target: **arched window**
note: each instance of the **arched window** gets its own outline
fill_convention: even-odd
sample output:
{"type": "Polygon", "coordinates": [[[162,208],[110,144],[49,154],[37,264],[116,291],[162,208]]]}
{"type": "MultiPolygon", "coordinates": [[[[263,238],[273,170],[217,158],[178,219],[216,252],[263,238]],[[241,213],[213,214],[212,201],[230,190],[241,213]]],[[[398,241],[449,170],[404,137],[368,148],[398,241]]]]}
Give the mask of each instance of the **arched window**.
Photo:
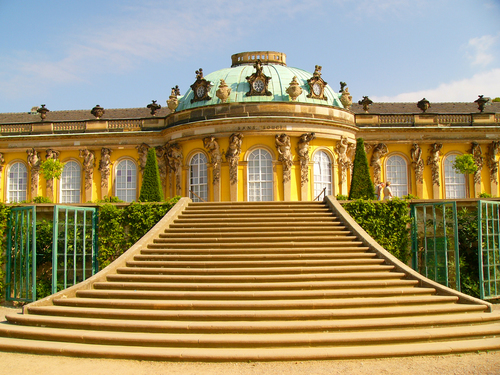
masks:
{"type": "Polygon", "coordinates": [[[201,152],[194,155],[191,159],[189,164],[190,172],[189,187],[190,193],[190,197],[194,202],[198,202],[203,201],[199,198],[201,198],[206,201],[208,200],[208,184],[207,163],[207,159],[204,153],[201,152]]]}
{"type": "Polygon", "coordinates": [[[81,193],[81,169],[78,163],[74,161],[70,161],[65,163],[60,182],[60,203],[80,203],[81,193]]]}
{"type": "Polygon", "coordinates": [[[455,199],[466,198],[467,191],[466,186],[466,180],[465,175],[457,172],[453,167],[457,155],[450,155],[445,158],[444,163],[444,170],[445,192],[445,199],[455,199]]]}
{"type": "Polygon", "coordinates": [[[136,179],[137,169],[135,163],[130,160],[126,159],[119,162],[116,168],[115,173],[115,195],[120,199],[126,202],[131,202],[136,200],[136,179]]]}
{"type": "Polygon", "coordinates": [[[20,162],[16,162],[11,165],[8,171],[7,178],[7,202],[10,203],[19,202],[27,200],[27,185],[28,175],[26,165],[20,162]]]}
{"type": "Polygon", "coordinates": [[[270,153],[263,149],[256,149],[249,154],[248,161],[248,201],[273,201],[273,168],[272,157],[270,153]]]}
{"type": "Polygon", "coordinates": [[[332,162],[330,156],[325,152],[320,150],[314,154],[313,160],[314,162],[314,197],[317,197],[326,187],[325,194],[328,195],[332,195],[332,162]]]}
{"type": "Polygon", "coordinates": [[[393,155],[388,158],[386,164],[386,175],[387,181],[391,181],[391,188],[393,196],[398,197],[402,197],[408,194],[408,187],[407,164],[406,160],[402,157],[397,155],[393,155]]]}

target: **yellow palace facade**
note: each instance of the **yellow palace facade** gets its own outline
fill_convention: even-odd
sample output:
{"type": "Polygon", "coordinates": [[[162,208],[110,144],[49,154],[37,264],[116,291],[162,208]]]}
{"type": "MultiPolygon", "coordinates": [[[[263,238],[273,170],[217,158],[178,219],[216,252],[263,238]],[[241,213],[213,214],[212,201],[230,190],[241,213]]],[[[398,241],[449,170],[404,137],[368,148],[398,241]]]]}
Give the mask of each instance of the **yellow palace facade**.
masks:
{"type": "Polygon", "coordinates": [[[138,200],[148,148],[155,147],[165,196],[189,196],[196,201],[281,201],[314,200],[319,194],[348,195],[356,140],[363,137],[374,182],[390,180],[395,196],[413,195],[423,199],[454,199],[478,197],[482,192],[498,197],[498,156],[500,152],[500,103],[473,94],[469,103],[430,103],[424,99],[417,103],[372,103],[368,96],[354,103],[345,83],[341,82],[337,91],[322,79],[322,66],[315,66],[312,72],[287,66],[285,53],[269,51],[236,53],[231,58],[231,66],[205,75],[202,69],[196,70],[191,87],[182,95],[177,87],[172,88],[169,100],[163,105],[153,102],[143,108],[107,109],[100,106],[85,110],[51,111],[43,105],[27,113],[0,113],[0,200],[7,203],[29,201],[39,196],[48,197],[55,203],[86,203],[114,196],[126,201],[138,200]],[[479,168],[476,174],[469,176],[456,173],[452,167],[455,157],[465,153],[472,154],[479,168]],[[51,157],[65,164],[60,180],[45,180],[41,173],[41,163],[51,157]]]}

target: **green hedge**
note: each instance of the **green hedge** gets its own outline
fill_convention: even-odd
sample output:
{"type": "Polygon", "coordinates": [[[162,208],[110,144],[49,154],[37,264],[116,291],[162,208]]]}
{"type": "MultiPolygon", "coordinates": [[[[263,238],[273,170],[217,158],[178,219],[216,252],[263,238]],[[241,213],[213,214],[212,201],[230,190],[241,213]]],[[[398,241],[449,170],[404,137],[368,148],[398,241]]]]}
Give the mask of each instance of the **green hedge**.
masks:
{"type": "Polygon", "coordinates": [[[406,264],[410,257],[410,230],[409,225],[410,221],[409,210],[409,204],[406,200],[395,199],[383,201],[383,202],[359,199],[344,203],[343,207],[364,230],[369,234],[383,247],[399,259],[406,264]]]}

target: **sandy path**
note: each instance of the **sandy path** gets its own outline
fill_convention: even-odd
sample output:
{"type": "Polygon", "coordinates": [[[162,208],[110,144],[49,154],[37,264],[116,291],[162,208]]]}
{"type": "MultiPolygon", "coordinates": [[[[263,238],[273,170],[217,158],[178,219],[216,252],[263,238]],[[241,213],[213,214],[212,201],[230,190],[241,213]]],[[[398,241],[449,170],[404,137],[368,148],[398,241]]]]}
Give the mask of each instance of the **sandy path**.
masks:
{"type": "MultiPolygon", "coordinates": [[[[500,375],[500,352],[441,356],[413,357],[364,360],[283,362],[229,363],[158,362],[129,360],[91,359],[36,355],[0,352],[0,375],[27,372],[39,375],[101,375],[110,375],[114,374],[127,375],[150,375],[154,374],[185,375],[253,375],[257,374],[288,375],[369,375],[381,374],[420,375],[434,374],[445,375],[500,375]]],[[[21,311],[17,309],[0,306],[0,321],[4,320],[4,315],[21,311]]]]}

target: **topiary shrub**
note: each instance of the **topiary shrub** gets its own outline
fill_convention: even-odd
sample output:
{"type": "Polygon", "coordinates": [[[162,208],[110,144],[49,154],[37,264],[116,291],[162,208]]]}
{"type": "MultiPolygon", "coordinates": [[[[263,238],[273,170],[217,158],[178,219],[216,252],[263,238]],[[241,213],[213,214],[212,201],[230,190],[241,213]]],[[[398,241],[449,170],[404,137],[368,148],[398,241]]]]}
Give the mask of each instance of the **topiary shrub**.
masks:
{"type": "Polygon", "coordinates": [[[139,199],[140,202],[159,202],[163,201],[163,194],[160,177],[155,148],[150,148],[148,151],[146,164],[143,177],[139,199]]]}
{"type": "Polygon", "coordinates": [[[362,138],[358,138],[357,141],[355,156],[353,163],[353,168],[351,186],[349,194],[349,200],[356,199],[374,199],[374,192],[375,188],[370,176],[369,167],[367,158],[364,146],[364,142],[362,138]]]}

